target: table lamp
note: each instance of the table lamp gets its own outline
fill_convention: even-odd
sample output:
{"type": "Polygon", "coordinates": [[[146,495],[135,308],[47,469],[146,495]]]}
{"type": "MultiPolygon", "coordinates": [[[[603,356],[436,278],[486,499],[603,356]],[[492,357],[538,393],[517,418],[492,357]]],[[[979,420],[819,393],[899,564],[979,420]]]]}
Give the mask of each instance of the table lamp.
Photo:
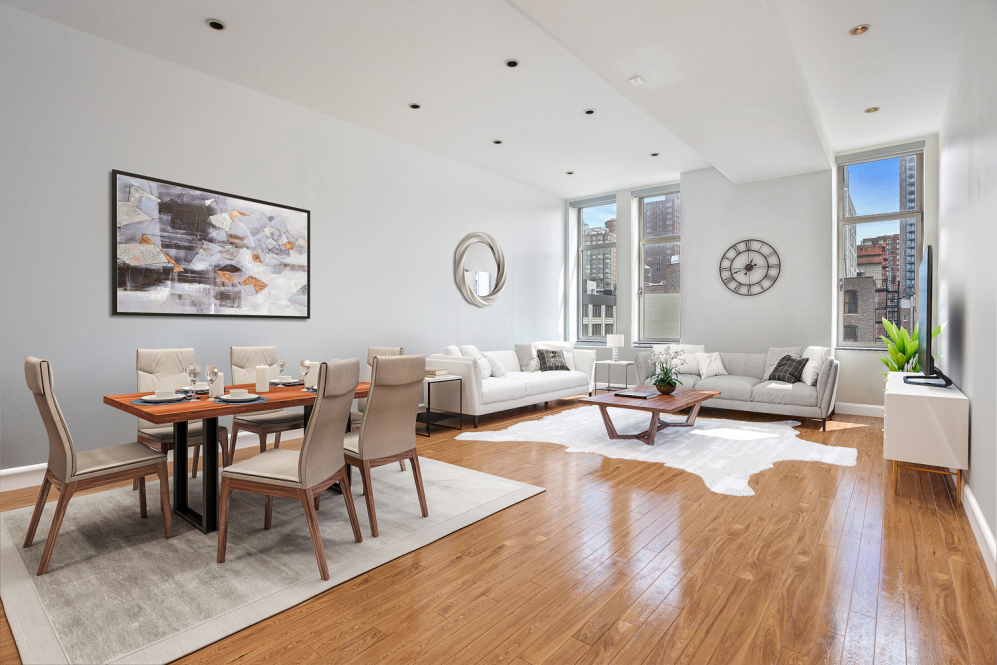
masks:
{"type": "Polygon", "coordinates": [[[606,337],[606,346],[613,349],[613,361],[616,362],[619,360],[618,355],[618,349],[624,346],[624,334],[608,334],[606,337]]]}

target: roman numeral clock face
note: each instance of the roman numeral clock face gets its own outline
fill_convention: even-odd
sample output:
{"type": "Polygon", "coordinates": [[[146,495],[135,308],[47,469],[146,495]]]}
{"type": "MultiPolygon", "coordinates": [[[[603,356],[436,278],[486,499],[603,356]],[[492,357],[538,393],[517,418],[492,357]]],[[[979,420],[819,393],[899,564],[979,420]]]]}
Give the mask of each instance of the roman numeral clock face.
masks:
{"type": "Polygon", "coordinates": [[[721,258],[719,270],[721,278],[728,289],[739,295],[749,296],[761,294],[773,286],[779,276],[781,268],[779,256],[771,245],[759,240],[751,239],[741,241],[730,247],[721,258]]]}

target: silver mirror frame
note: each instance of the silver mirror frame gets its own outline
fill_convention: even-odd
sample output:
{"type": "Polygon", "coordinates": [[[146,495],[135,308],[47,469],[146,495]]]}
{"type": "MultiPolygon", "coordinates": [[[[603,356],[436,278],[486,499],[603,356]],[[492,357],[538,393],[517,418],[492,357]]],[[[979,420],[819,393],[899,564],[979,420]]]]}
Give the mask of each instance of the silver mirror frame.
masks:
{"type": "Polygon", "coordinates": [[[506,266],[503,252],[496,240],[489,234],[482,232],[474,232],[467,235],[459,244],[456,251],[454,265],[456,283],[465,299],[470,303],[479,307],[485,307],[492,304],[497,300],[504,288],[506,280],[506,266]],[[479,296],[469,287],[465,278],[464,262],[468,250],[474,243],[482,243],[490,248],[497,266],[497,275],[495,285],[489,294],[484,296],[479,296]]]}

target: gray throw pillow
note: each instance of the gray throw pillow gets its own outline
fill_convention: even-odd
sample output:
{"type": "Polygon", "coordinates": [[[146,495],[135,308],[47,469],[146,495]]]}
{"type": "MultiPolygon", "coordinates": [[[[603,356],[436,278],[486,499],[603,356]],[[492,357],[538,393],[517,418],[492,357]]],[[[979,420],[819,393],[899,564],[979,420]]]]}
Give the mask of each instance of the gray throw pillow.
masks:
{"type": "Polygon", "coordinates": [[[515,350],[520,366],[522,372],[535,372],[539,371],[539,362],[535,345],[531,344],[515,344],[515,350]]]}
{"type": "Polygon", "coordinates": [[[776,366],[783,356],[800,357],[802,354],[802,347],[775,347],[769,349],[766,360],[765,369],[762,380],[770,380],[772,373],[776,366]]]}

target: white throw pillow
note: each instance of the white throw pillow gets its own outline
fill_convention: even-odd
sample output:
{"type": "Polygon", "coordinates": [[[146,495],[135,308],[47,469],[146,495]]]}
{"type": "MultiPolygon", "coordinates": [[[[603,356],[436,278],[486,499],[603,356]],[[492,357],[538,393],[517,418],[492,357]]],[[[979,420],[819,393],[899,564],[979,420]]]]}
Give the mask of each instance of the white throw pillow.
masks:
{"type": "Polygon", "coordinates": [[[485,353],[481,356],[490,364],[490,376],[497,378],[502,378],[505,374],[505,370],[496,358],[491,353],[485,353]]]}
{"type": "Polygon", "coordinates": [[[570,372],[575,370],[574,360],[573,357],[573,353],[569,352],[562,352],[566,363],[570,372]]]}
{"type": "Polygon", "coordinates": [[[698,373],[702,379],[706,379],[715,376],[728,374],[724,367],[719,353],[696,353],[694,358],[698,369],[698,373]]]}
{"type": "Polygon", "coordinates": [[[468,358],[477,358],[482,355],[475,345],[463,345],[459,347],[459,349],[462,356],[468,358]]]}
{"type": "Polygon", "coordinates": [[[822,347],[812,346],[805,349],[802,356],[808,359],[801,376],[800,381],[810,386],[815,385],[821,368],[826,360],[830,358],[832,350],[828,347],[822,347]]]}
{"type": "Polygon", "coordinates": [[[652,345],[652,351],[657,352],[661,352],[667,349],[674,351],[683,351],[684,355],[683,362],[676,369],[678,373],[685,374],[697,374],[699,370],[695,355],[701,353],[705,353],[705,345],[677,344],[670,344],[666,345],[652,345]]]}
{"type": "Polygon", "coordinates": [[[765,368],[762,380],[767,382],[779,361],[786,355],[796,358],[801,357],[802,347],[773,347],[768,350],[765,368]]]}
{"type": "Polygon", "coordinates": [[[483,356],[479,356],[474,359],[474,361],[478,366],[482,379],[488,378],[492,376],[491,366],[490,362],[483,356]]]}
{"type": "Polygon", "coordinates": [[[514,348],[519,362],[521,371],[526,372],[539,372],[539,360],[537,356],[536,348],[535,344],[516,344],[514,348]]]}
{"type": "Polygon", "coordinates": [[[444,348],[444,355],[454,357],[462,357],[459,347],[454,345],[451,345],[444,348]]]}

